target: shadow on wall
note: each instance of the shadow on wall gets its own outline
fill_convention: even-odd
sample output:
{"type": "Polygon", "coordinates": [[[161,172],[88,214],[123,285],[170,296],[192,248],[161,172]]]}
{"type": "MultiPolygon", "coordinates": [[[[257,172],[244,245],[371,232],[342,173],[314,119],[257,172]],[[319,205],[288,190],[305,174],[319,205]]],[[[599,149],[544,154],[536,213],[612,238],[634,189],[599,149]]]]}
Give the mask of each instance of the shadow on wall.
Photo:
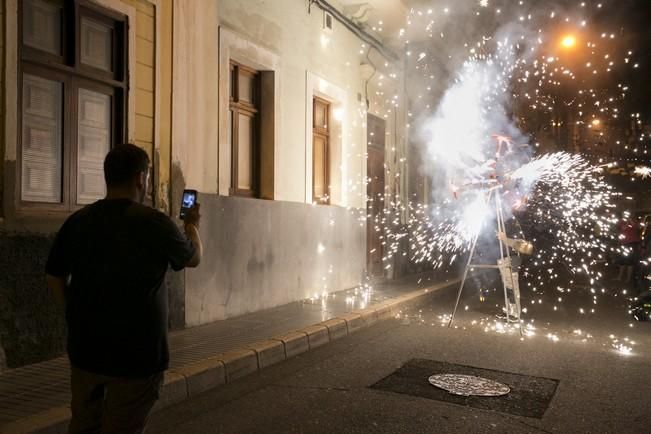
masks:
{"type": "Polygon", "coordinates": [[[47,287],[45,277],[45,264],[54,236],[32,233],[12,233],[0,231],[0,342],[4,355],[0,351],[0,370],[4,360],[6,368],[13,368],[40,361],[60,355],[65,351],[65,323],[63,310],[57,306],[47,287]]]}
{"type": "MultiPolygon", "coordinates": [[[[170,267],[166,277],[166,283],[168,291],[168,297],[169,313],[168,326],[170,330],[178,330],[184,328],[186,320],[185,315],[185,271],[174,272],[170,267]]],[[[171,209],[171,214],[172,218],[176,223],[180,224],[181,222],[178,218],[180,211],[180,204],[183,190],[186,184],[183,172],[178,162],[173,162],[170,175],[171,183],[171,202],[168,209],[171,209]]]]}

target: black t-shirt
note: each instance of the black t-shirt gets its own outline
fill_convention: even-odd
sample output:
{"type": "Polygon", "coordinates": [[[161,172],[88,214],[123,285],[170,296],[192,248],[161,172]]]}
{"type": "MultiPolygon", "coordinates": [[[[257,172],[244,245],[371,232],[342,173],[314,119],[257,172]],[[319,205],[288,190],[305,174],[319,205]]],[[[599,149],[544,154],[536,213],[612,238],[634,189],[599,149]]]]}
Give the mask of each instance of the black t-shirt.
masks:
{"type": "Polygon", "coordinates": [[[70,216],[58,232],[47,263],[46,273],[60,277],[70,276],[70,283],[66,289],[66,319],[68,327],[68,352],[72,365],[87,371],[105,375],[123,377],[144,377],[167,369],[169,360],[167,337],[168,301],[165,279],[168,263],[175,270],[181,270],[196,252],[193,245],[168,216],[156,210],[127,199],[104,199],[87,206],[70,216]]]}

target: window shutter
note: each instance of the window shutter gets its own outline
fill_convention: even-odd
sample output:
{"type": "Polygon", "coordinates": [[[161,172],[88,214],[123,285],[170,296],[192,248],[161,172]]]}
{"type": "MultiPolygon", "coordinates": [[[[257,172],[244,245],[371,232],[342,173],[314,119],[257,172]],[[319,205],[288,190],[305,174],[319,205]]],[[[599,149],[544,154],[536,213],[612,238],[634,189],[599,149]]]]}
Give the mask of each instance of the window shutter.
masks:
{"type": "Polygon", "coordinates": [[[110,149],[111,137],[111,121],[112,105],[111,96],[85,89],[79,89],[78,106],[78,147],[77,204],[87,204],[99,199],[105,195],[105,183],[103,175],[103,160],[110,149]]]}
{"type": "Polygon", "coordinates": [[[238,189],[247,190],[251,190],[253,184],[252,179],[253,169],[252,171],[254,134],[254,119],[248,115],[240,113],[238,123],[238,158],[237,185],[238,189]]]}
{"type": "Polygon", "coordinates": [[[24,0],[23,6],[24,10],[23,15],[23,40],[25,45],[56,55],[61,55],[62,37],[61,24],[63,7],[61,1],[48,2],[41,0],[24,0]]]}
{"type": "Polygon", "coordinates": [[[23,78],[23,89],[22,110],[23,114],[22,139],[22,182],[21,197],[23,201],[58,203],[62,202],[62,107],[63,83],[25,74],[23,78]]]}
{"type": "Polygon", "coordinates": [[[313,141],[314,147],[313,156],[314,162],[313,166],[314,174],[313,172],[314,182],[314,200],[323,200],[326,196],[327,192],[326,177],[326,161],[327,155],[326,151],[327,143],[327,139],[320,135],[313,135],[313,141]]]}
{"type": "Polygon", "coordinates": [[[80,46],[82,63],[105,71],[112,71],[113,55],[112,57],[113,49],[112,44],[113,34],[112,36],[113,29],[110,27],[91,19],[85,17],[81,19],[81,37],[80,46]]]}

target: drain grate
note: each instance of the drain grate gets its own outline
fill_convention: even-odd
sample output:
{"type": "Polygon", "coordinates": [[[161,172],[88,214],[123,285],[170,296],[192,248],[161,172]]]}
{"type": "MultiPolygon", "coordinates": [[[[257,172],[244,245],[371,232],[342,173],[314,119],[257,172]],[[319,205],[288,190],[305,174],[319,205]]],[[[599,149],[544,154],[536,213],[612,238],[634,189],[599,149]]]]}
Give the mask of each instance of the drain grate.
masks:
{"type": "Polygon", "coordinates": [[[371,388],[446,402],[521,416],[536,418],[542,418],[554,395],[558,384],[558,380],[474,367],[422,359],[414,359],[409,361],[395,372],[371,386],[371,388]],[[511,389],[508,394],[501,396],[464,396],[452,394],[447,391],[431,385],[428,380],[432,376],[438,374],[457,374],[481,377],[507,385],[511,389]]]}

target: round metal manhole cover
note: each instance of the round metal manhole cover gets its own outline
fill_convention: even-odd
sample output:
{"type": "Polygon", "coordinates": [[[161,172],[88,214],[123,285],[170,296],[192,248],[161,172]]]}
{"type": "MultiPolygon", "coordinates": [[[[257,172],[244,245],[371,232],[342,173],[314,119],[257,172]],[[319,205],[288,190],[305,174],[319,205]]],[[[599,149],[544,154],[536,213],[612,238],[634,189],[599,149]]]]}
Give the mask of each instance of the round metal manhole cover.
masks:
{"type": "Polygon", "coordinates": [[[510,392],[510,388],[506,385],[486,378],[469,375],[455,374],[437,374],[429,377],[429,383],[450,393],[455,395],[466,396],[478,396],[493,397],[506,395],[510,392]]]}

